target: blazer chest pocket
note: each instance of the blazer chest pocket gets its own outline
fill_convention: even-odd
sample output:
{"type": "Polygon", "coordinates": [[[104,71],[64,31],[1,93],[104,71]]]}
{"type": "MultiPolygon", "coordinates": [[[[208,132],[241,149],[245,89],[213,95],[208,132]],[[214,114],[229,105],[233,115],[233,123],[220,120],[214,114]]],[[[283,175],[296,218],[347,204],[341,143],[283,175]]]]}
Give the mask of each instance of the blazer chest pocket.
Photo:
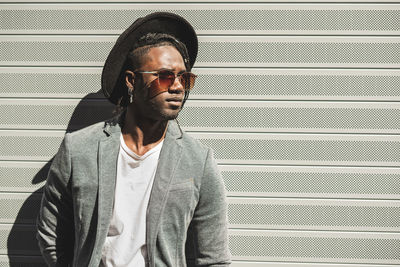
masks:
{"type": "Polygon", "coordinates": [[[170,185],[169,192],[166,204],[166,211],[169,215],[174,216],[178,216],[182,218],[189,216],[190,212],[194,206],[192,202],[193,202],[194,188],[193,180],[188,181],[183,183],[173,184],[170,185]]]}
{"type": "Polygon", "coordinates": [[[193,190],[193,180],[191,179],[188,181],[187,181],[180,183],[172,184],[171,183],[169,192],[175,191],[188,190],[188,191],[193,190]]]}

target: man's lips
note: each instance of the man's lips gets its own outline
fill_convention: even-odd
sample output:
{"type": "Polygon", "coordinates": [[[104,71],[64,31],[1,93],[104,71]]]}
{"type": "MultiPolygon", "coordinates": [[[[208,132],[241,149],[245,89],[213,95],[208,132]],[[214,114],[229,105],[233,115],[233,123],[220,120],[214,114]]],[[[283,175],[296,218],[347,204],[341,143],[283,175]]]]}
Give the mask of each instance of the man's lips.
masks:
{"type": "Polygon", "coordinates": [[[166,99],[167,102],[170,107],[174,109],[178,109],[182,107],[182,105],[183,99],[179,97],[174,97],[166,99]]]}
{"type": "Polygon", "coordinates": [[[179,103],[183,101],[183,99],[178,97],[174,98],[167,98],[166,101],[169,102],[179,102],[179,103]]]}

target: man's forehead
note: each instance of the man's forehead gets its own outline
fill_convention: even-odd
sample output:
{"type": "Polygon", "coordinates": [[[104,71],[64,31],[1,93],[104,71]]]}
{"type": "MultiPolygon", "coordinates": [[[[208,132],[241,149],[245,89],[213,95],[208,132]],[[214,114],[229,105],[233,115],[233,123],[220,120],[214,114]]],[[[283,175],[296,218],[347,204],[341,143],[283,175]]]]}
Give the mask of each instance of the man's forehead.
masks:
{"type": "Polygon", "coordinates": [[[167,69],[174,69],[178,68],[180,69],[185,67],[183,58],[181,54],[174,46],[170,45],[151,47],[147,52],[147,53],[142,56],[140,62],[142,66],[149,65],[161,64],[160,69],[164,68],[167,69]]]}

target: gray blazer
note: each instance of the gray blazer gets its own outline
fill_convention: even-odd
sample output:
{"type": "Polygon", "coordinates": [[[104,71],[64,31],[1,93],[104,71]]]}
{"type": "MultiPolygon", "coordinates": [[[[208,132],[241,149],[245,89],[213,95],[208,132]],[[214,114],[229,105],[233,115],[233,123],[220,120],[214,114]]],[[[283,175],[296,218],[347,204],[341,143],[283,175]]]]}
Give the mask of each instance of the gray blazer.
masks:
{"type": "MultiPolygon", "coordinates": [[[[161,152],[147,211],[146,222],[146,238],[149,266],[154,267],[169,266],[173,267],[188,266],[228,266],[230,262],[230,254],[228,249],[225,189],[214,159],[211,150],[181,131],[176,122],[170,120],[161,152]]],[[[51,165],[44,191],[37,223],[37,236],[42,255],[49,266],[87,266],[96,267],[100,265],[102,248],[106,238],[112,214],[115,182],[121,130],[117,117],[107,122],[98,123],[78,131],[66,135],[51,165]]]]}

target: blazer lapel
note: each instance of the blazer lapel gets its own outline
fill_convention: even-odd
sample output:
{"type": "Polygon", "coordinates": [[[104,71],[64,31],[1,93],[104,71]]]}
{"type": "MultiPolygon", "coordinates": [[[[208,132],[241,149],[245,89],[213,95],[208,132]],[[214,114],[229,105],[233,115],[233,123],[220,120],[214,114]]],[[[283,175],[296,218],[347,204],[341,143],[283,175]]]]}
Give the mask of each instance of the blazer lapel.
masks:
{"type": "Polygon", "coordinates": [[[98,262],[101,258],[102,245],[104,244],[108,229],[112,216],[115,188],[117,169],[117,161],[120,145],[120,138],[121,130],[119,125],[107,125],[104,131],[107,136],[99,141],[98,154],[98,169],[99,173],[98,191],[98,214],[96,238],[95,242],[90,266],[98,266],[99,262],[98,262]]]}
{"type": "Polygon", "coordinates": [[[154,255],[156,238],[160,222],[160,218],[165,205],[170,183],[174,175],[177,166],[180,160],[182,148],[181,139],[181,132],[175,122],[169,121],[168,127],[161,152],[160,153],[158,164],[153,184],[150,198],[147,210],[146,219],[146,239],[148,258],[150,262],[150,266],[154,266],[154,255]]]}

